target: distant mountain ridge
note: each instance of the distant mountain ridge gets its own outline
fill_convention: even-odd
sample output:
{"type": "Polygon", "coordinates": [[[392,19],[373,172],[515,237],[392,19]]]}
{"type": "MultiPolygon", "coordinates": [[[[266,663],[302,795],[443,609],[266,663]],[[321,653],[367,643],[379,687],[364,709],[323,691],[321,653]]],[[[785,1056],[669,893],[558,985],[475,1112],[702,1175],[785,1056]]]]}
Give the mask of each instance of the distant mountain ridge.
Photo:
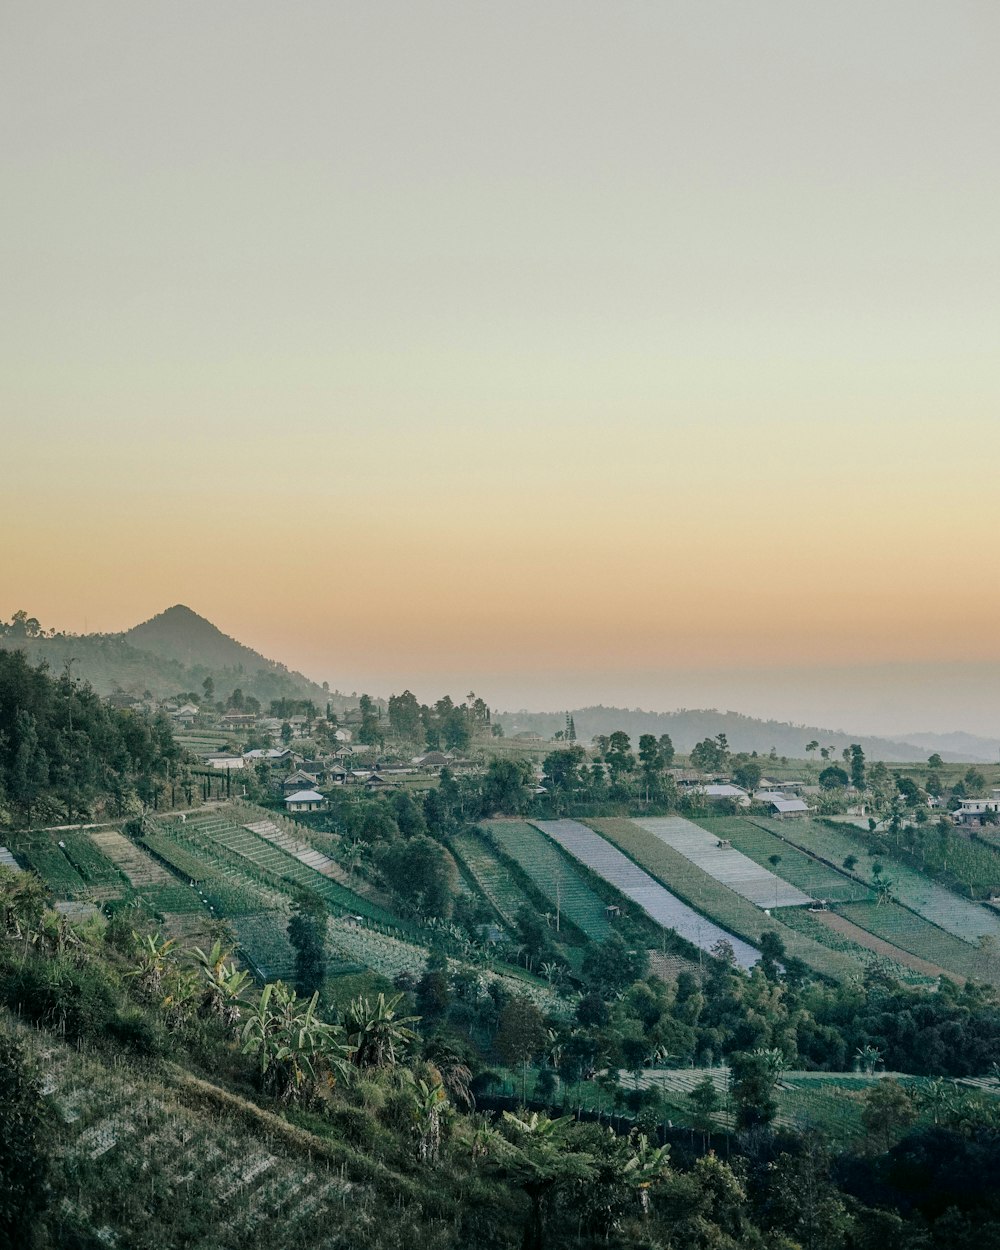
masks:
{"type": "MultiPolygon", "coordinates": [[[[939,751],[943,759],[952,761],[989,762],[996,759],[995,752],[983,754],[980,743],[989,747],[988,741],[968,735],[917,735],[920,741],[908,741],[756,718],[732,711],[682,709],[667,713],[599,706],[570,709],[578,740],[587,745],[594,736],[621,729],[631,735],[634,746],[642,733],[669,734],[677,750],[687,754],[698,741],[725,732],[731,749],[767,755],[773,746],[779,756],[798,759],[809,758],[805,746],[815,739],[821,747],[833,747],[838,758],[844,748],[858,742],[869,758],[900,762],[925,762],[931,752],[939,751]],[[980,746],[977,753],[968,753],[973,745],[980,746]]],[[[518,732],[537,732],[548,738],[565,727],[566,712],[538,713],[524,711],[495,713],[493,721],[499,721],[508,736],[518,732]]],[[[812,756],[819,759],[818,749],[812,756]]]]}
{"type": "Polygon", "coordinates": [[[122,633],[31,637],[0,636],[0,647],[23,649],[33,663],[46,662],[54,673],[71,663],[73,675],[87,679],[99,694],[106,696],[120,690],[140,697],[147,691],[159,699],[182,692],[200,692],[206,678],[212,677],[216,699],[227,697],[236,688],[259,699],[265,707],[273,698],[311,699],[322,708],[328,700],[339,710],[356,701],[325,691],[320,685],[236,641],[185,605],[177,605],[122,633]]]}

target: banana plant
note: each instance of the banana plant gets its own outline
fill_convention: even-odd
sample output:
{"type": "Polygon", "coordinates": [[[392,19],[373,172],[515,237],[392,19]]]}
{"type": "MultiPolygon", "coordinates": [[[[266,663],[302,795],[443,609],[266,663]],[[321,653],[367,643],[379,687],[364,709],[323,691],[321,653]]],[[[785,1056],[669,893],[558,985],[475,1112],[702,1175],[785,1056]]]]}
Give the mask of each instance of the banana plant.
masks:
{"type": "Polygon", "coordinates": [[[160,997],[163,992],[164,981],[175,958],[173,951],[175,940],[167,938],[160,934],[141,935],[137,932],[133,931],[139,957],[136,967],[128,975],[134,979],[142,992],[151,998],[160,997]]]}
{"type": "Polygon", "coordinates": [[[394,1067],[402,1053],[418,1036],[409,1026],[418,1022],[419,1016],[397,1016],[396,1010],[402,998],[401,994],[387,1000],[381,992],[374,1002],[362,996],[352,1001],[344,1013],[343,1025],[352,1053],[352,1062],[360,1068],[394,1067]]]}
{"type": "Polygon", "coordinates": [[[200,948],[195,947],[191,953],[197,971],[202,992],[198,1015],[220,1019],[226,1027],[234,1027],[240,1022],[245,1001],[245,994],[251,980],[249,972],[237,969],[232,962],[227,962],[232,952],[222,946],[221,941],[217,940],[208,954],[200,948]]]}
{"type": "Polygon", "coordinates": [[[318,991],[307,1001],[299,999],[292,989],[280,981],[265,985],[255,1009],[247,1018],[240,1033],[243,1054],[256,1056],[261,1085],[283,1101],[300,1100],[314,1088],[323,1070],[346,1077],[349,1070],[347,1052],[338,1029],[320,1020],[316,1014],[318,991]]]}

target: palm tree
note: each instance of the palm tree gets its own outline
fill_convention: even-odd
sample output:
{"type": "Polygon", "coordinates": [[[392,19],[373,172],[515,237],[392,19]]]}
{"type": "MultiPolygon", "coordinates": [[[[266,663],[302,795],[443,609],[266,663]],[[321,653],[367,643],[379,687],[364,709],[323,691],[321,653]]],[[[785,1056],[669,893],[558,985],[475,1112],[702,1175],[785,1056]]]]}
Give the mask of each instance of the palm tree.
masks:
{"type": "Polygon", "coordinates": [[[352,1001],[344,1013],[343,1024],[348,1043],[352,1049],[351,1060],[357,1068],[395,1066],[399,1054],[418,1036],[409,1026],[417,1022],[420,1017],[408,1016],[397,1016],[397,1008],[404,995],[400,994],[388,1000],[380,993],[374,1003],[362,996],[352,1001]]]}
{"type": "Polygon", "coordinates": [[[574,1122],[572,1117],[566,1116],[554,1119],[535,1113],[520,1116],[504,1111],[503,1120],[506,1133],[493,1139],[493,1147],[502,1165],[529,1197],[531,1205],[522,1241],[523,1250],[541,1250],[545,1243],[546,1216],[560,1191],[593,1182],[596,1174],[594,1155],[571,1149],[569,1139],[574,1122]]]}

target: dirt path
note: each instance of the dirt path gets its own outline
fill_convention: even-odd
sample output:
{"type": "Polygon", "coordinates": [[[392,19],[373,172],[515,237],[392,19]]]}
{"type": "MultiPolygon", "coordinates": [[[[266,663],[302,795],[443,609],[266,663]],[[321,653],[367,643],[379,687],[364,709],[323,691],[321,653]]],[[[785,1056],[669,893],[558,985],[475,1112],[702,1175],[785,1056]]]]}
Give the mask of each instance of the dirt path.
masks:
{"type": "Polygon", "coordinates": [[[964,984],[966,979],[959,974],[951,972],[907,952],[871,934],[835,912],[814,912],[814,917],[829,928],[861,946],[886,957],[901,965],[929,976],[946,976],[960,984],[964,984]]]}

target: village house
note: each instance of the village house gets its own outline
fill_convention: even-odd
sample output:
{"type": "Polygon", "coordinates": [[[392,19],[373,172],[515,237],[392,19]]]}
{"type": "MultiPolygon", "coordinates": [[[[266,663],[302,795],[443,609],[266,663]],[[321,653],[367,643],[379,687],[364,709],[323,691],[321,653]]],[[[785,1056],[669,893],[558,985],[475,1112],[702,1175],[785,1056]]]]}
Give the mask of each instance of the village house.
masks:
{"type": "Polygon", "coordinates": [[[286,812],[309,812],[323,810],[326,806],[326,800],[322,795],[313,790],[303,789],[285,797],[284,801],[286,812]]]}
{"type": "Polygon", "coordinates": [[[974,821],[980,821],[985,813],[1000,814],[1000,795],[989,798],[980,798],[962,799],[959,808],[953,813],[956,823],[970,823],[974,821]]]}
{"type": "Polygon", "coordinates": [[[317,779],[300,767],[282,779],[281,786],[283,795],[287,796],[302,790],[315,788],[317,779]]]}

